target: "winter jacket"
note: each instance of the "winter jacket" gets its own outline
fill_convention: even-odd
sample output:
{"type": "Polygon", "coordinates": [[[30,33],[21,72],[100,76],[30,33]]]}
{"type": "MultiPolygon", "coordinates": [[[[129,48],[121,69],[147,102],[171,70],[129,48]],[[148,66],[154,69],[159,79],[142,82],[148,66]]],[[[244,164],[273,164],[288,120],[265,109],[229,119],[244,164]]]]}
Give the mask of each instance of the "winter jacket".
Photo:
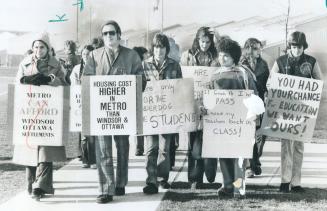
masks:
{"type": "Polygon", "coordinates": [[[148,81],[152,80],[156,80],[173,79],[182,78],[182,74],[180,65],[174,60],[170,58],[167,57],[164,62],[160,67],[157,66],[153,57],[151,57],[146,60],[143,63],[144,72],[145,76],[148,81]]]}
{"type": "MultiPolygon", "coordinates": [[[[19,145],[15,145],[14,148],[13,163],[29,166],[37,166],[41,162],[65,161],[66,159],[65,146],[35,146],[19,145]]],[[[40,69],[36,68],[37,66],[35,60],[33,59],[33,55],[29,55],[20,63],[18,72],[16,78],[16,83],[19,84],[22,77],[25,76],[33,75],[37,73],[42,73],[47,76],[51,74],[56,76],[54,80],[47,84],[51,86],[56,86],[67,85],[64,78],[64,73],[61,69],[60,63],[53,57],[49,57],[48,64],[47,68],[40,69]]]]}
{"type": "Polygon", "coordinates": [[[263,101],[264,99],[264,95],[267,90],[266,84],[269,76],[269,69],[266,61],[264,60],[260,57],[256,59],[256,63],[254,69],[251,67],[250,63],[247,58],[243,57],[240,62],[241,65],[246,67],[255,75],[256,79],[256,84],[259,96],[263,101]]]}
{"type": "Polygon", "coordinates": [[[220,66],[218,60],[218,58],[213,58],[210,52],[204,53],[199,51],[199,50],[194,53],[190,50],[183,52],[180,63],[183,66],[210,66],[215,67],[220,66]],[[205,60],[201,60],[200,57],[201,54],[201,57],[207,57],[205,60]]]}
{"type": "Polygon", "coordinates": [[[142,64],[139,56],[135,51],[125,47],[119,45],[117,55],[111,65],[109,58],[109,50],[107,47],[103,47],[93,50],[90,54],[90,60],[87,61],[84,68],[84,75],[142,75],[142,87],[145,88],[146,82],[143,72],[142,64]]]}

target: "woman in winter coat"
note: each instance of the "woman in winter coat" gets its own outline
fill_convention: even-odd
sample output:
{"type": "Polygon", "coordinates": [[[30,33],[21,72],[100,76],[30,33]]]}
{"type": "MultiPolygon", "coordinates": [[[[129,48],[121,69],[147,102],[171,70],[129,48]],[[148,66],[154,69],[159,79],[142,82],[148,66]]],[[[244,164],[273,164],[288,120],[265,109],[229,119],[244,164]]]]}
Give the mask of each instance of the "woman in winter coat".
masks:
{"type": "MultiPolygon", "coordinates": [[[[198,130],[198,131],[190,133],[189,145],[188,150],[188,180],[191,184],[191,189],[201,188],[203,181],[203,176],[205,172],[207,179],[210,183],[215,181],[217,166],[217,158],[206,158],[204,159],[200,158],[200,155],[195,155],[202,150],[198,148],[202,146],[202,130],[198,130]]],[[[192,48],[184,52],[182,55],[180,64],[183,66],[208,66],[215,67],[220,66],[217,57],[217,51],[214,44],[214,34],[209,29],[209,27],[202,27],[197,30],[196,36],[193,42],[192,48]]]]}
{"type": "MultiPolygon", "coordinates": [[[[147,144],[146,155],[146,168],[148,176],[146,180],[146,185],[143,189],[144,194],[153,194],[158,193],[158,186],[157,177],[161,177],[162,179],[158,184],[164,189],[170,189],[170,184],[168,183],[170,167],[170,160],[169,156],[170,142],[175,140],[176,134],[160,134],[154,135],[145,136],[147,144]]],[[[153,81],[169,79],[173,79],[182,78],[182,75],[180,65],[174,60],[168,57],[169,52],[170,48],[169,42],[167,36],[163,34],[156,34],[153,40],[151,50],[154,55],[147,59],[143,63],[144,73],[148,81],[153,81]]]]}
{"type": "MultiPolygon", "coordinates": [[[[254,78],[252,74],[244,68],[238,65],[241,55],[241,48],[237,42],[230,39],[223,39],[218,42],[217,49],[219,53],[218,55],[218,59],[221,66],[212,76],[210,81],[210,85],[212,89],[225,89],[229,90],[238,89],[247,89],[254,90],[254,94],[257,94],[256,84],[254,78]]],[[[223,185],[218,191],[219,197],[228,197],[241,196],[241,197],[245,195],[245,165],[243,161],[238,158],[219,158],[220,167],[223,177],[223,185]]]]}
{"type": "MultiPolygon", "coordinates": [[[[256,84],[258,92],[260,98],[264,101],[264,97],[267,90],[266,84],[269,76],[269,69],[266,61],[261,58],[261,53],[262,43],[258,39],[254,38],[250,38],[245,42],[243,50],[243,54],[240,61],[240,64],[245,67],[253,73],[256,79],[256,84]]],[[[260,158],[263,151],[263,147],[265,143],[266,136],[262,135],[256,135],[256,140],[253,149],[253,155],[251,160],[250,158],[250,166],[246,167],[248,168],[246,173],[248,178],[252,178],[255,175],[260,175],[262,171],[261,168],[260,158]]],[[[262,114],[256,123],[258,128],[261,126],[262,114]]]]}
{"type": "MultiPolygon", "coordinates": [[[[96,163],[95,146],[94,137],[90,136],[81,136],[81,133],[79,133],[80,148],[81,152],[81,157],[83,165],[81,166],[84,168],[89,168],[96,169],[96,163]]],[[[80,85],[81,85],[81,79],[83,75],[84,66],[86,61],[89,56],[90,52],[94,49],[92,45],[85,45],[81,53],[82,55],[81,63],[77,65],[74,67],[70,76],[71,86],[80,85]]]]}
{"type": "MultiPolygon", "coordinates": [[[[33,197],[39,199],[45,194],[54,194],[53,181],[53,162],[58,161],[66,161],[65,146],[39,146],[26,144],[28,145],[15,145],[14,150],[13,161],[14,163],[26,166],[26,176],[28,183],[28,193],[33,195],[33,197]]],[[[59,86],[66,85],[66,82],[64,78],[64,73],[61,69],[60,63],[52,56],[50,54],[51,45],[50,44],[48,34],[42,34],[35,39],[32,43],[33,54],[26,56],[20,64],[16,79],[16,83],[35,85],[40,85],[59,86]]]]}

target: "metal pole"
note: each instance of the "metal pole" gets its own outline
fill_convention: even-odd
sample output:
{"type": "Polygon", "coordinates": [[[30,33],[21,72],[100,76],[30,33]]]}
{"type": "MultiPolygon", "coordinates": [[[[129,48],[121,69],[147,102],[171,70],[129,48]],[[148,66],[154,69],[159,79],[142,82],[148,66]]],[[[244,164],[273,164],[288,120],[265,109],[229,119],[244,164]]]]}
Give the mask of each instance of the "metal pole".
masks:
{"type": "Polygon", "coordinates": [[[149,45],[148,47],[149,39],[149,19],[150,11],[149,13],[150,7],[150,5],[149,0],[147,2],[147,24],[146,37],[146,41],[145,45],[148,50],[149,45]]]}
{"type": "Polygon", "coordinates": [[[76,3],[77,1],[76,10],[76,41],[78,44],[78,18],[79,20],[78,16],[79,4],[78,5],[79,1],[77,0],[76,3]]]}
{"type": "Polygon", "coordinates": [[[161,14],[162,12],[161,16],[162,14],[161,21],[161,33],[163,33],[163,23],[164,19],[163,14],[164,10],[163,9],[163,1],[165,0],[161,0],[161,14]]]}
{"type": "Polygon", "coordinates": [[[92,8],[90,5],[90,18],[89,22],[90,20],[89,33],[89,43],[91,43],[92,39],[92,8]]]}

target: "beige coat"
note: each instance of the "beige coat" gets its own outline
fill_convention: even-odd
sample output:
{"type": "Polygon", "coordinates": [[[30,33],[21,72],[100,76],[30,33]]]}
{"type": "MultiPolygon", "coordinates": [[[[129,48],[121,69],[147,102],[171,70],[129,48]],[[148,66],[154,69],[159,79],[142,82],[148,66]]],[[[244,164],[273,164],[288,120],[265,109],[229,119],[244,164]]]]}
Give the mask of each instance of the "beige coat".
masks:
{"type": "MultiPolygon", "coordinates": [[[[17,164],[29,166],[36,166],[40,162],[66,161],[65,147],[63,146],[58,147],[46,146],[33,146],[19,145],[21,146],[16,145],[14,148],[13,162],[17,164]]],[[[57,77],[51,82],[49,82],[49,85],[54,86],[67,85],[64,78],[64,74],[58,61],[54,57],[50,57],[48,64],[49,66],[47,70],[42,72],[45,75],[53,74],[57,77]]],[[[39,72],[36,68],[32,68],[32,55],[28,56],[20,63],[18,72],[16,78],[16,83],[20,83],[20,79],[22,76],[26,76],[35,74],[39,72]]]]}

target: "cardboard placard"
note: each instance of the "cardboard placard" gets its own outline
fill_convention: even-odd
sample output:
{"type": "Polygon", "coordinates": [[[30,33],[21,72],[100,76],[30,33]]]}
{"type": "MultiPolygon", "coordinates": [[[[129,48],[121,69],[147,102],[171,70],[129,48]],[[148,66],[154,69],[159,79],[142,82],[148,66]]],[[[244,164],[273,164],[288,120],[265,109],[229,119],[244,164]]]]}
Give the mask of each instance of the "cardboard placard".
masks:
{"type": "Polygon", "coordinates": [[[7,111],[14,114],[10,116],[14,119],[9,122],[9,131],[12,135],[8,136],[13,139],[13,144],[18,145],[31,145],[54,146],[62,146],[64,145],[63,141],[67,140],[68,134],[68,118],[66,118],[69,110],[69,101],[64,99],[69,98],[69,91],[63,86],[56,87],[48,86],[38,86],[15,84],[17,85],[9,85],[8,88],[13,95],[9,96],[9,103],[13,105],[11,107],[7,107],[13,111],[7,111]]]}
{"type": "Polygon", "coordinates": [[[142,85],[141,76],[129,75],[101,75],[97,76],[84,76],[82,79],[82,128],[83,135],[99,136],[106,135],[134,135],[142,133],[142,85]]]}
{"type": "Polygon", "coordinates": [[[82,130],[82,108],[81,85],[73,85],[75,86],[70,86],[70,116],[69,127],[71,132],[81,132],[82,130]]]}
{"type": "Polygon", "coordinates": [[[196,115],[194,107],[194,102],[193,79],[168,79],[170,80],[148,81],[145,91],[143,93],[143,135],[162,134],[166,134],[182,132],[190,132],[196,130],[196,115]]]}
{"type": "Polygon", "coordinates": [[[268,96],[266,107],[266,111],[264,115],[260,133],[268,136],[299,141],[310,141],[313,135],[320,104],[321,96],[323,85],[323,81],[299,77],[276,73],[275,73],[270,76],[269,80],[268,96]]]}
{"type": "Polygon", "coordinates": [[[203,128],[202,120],[200,118],[200,113],[199,106],[203,104],[203,93],[204,91],[209,89],[209,82],[213,73],[220,67],[195,66],[181,66],[182,70],[183,78],[192,78],[194,82],[194,89],[195,107],[197,115],[197,129],[200,130],[203,128]]]}
{"type": "Polygon", "coordinates": [[[244,105],[243,100],[251,96],[253,92],[252,90],[208,90],[208,92],[204,92],[203,99],[205,108],[208,108],[208,115],[203,116],[203,134],[202,157],[215,158],[219,157],[220,158],[252,158],[252,153],[255,134],[255,121],[246,119],[248,109],[244,105]]]}

